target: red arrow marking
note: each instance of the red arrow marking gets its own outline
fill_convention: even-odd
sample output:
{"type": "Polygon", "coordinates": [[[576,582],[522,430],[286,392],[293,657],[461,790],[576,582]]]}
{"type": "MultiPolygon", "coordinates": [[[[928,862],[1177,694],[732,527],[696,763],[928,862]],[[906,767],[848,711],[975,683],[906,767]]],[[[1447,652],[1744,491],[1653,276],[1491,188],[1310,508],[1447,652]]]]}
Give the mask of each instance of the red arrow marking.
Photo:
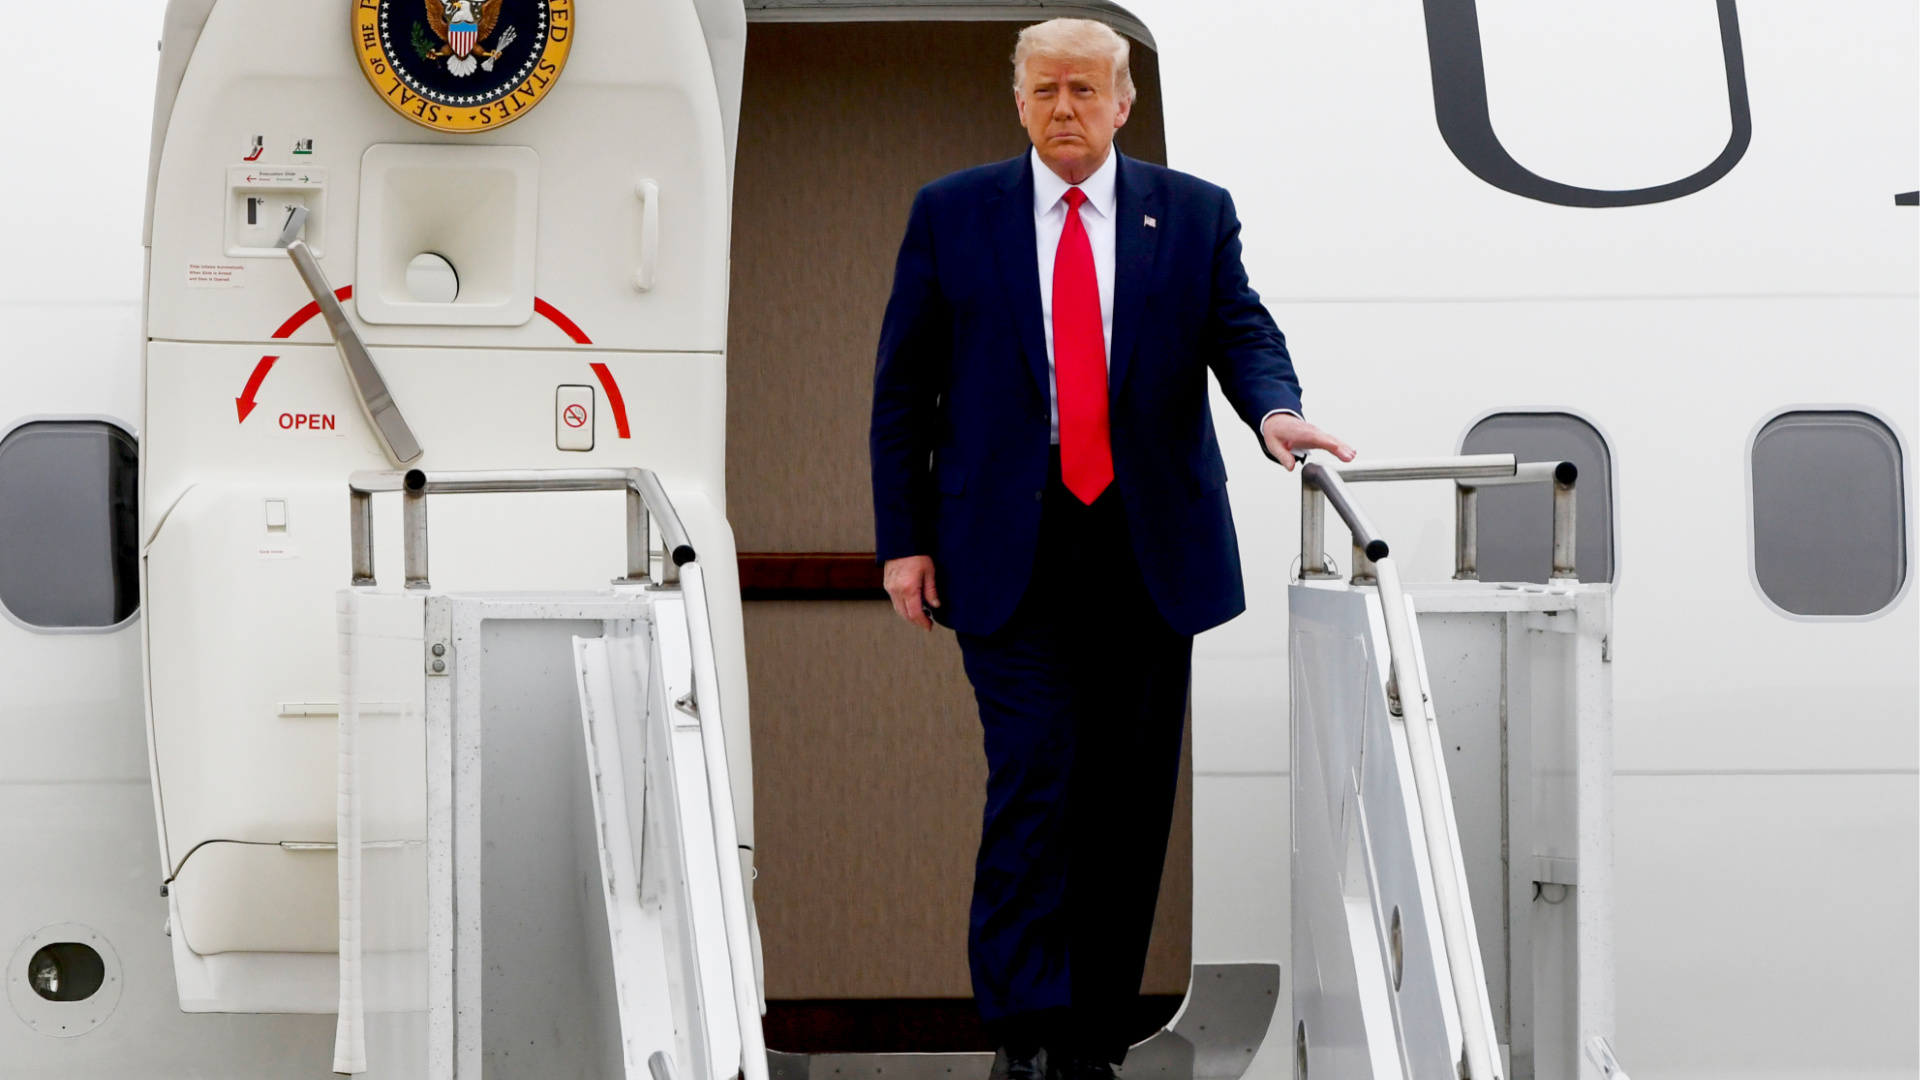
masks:
{"type": "MultiPolygon", "coordinates": [[[[256,406],[256,394],[278,357],[270,355],[263,356],[254,369],[240,397],[235,399],[239,423],[243,423],[256,406]]],[[[309,320],[319,314],[318,302],[310,302],[281,325],[271,336],[277,340],[289,337],[309,320]]],[[[351,298],[353,286],[347,285],[335,291],[336,298],[343,301],[351,298]]]]}
{"type": "Polygon", "coordinates": [[[608,397],[610,407],[616,423],[617,433],[620,439],[630,439],[629,423],[622,396],[616,381],[605,363],[590,363],[591,367],[608,397]]]}
{"type": "Polygon", "coordinates": [[[268,355],[262,357],[255,367],[241,396],[235,399],[239,422],[243,423],[256,406],[255,396],[265,378],[277,360],[277,356],[268,355]]]}
{"type": "MultiPolygon", "coordinates": [[[[605,364],[590,364],[606,393],[613,411],[619,439],[630,439],[630,431],[623,400],[616,381],[605,364]]],[[[589,345],[593,342],[570,318],[546,301],[536,297],[534,304],[536,312],[551,322],[577,344],[589,345]]],[[[242,397],[235,399],[239,417],[242,423],[255,406],[254,396],[277,357],[267,355],[259,362],[248,382],[242,397]]],[[[283,323],[271,336],[275,339],[286,339],[320,313],[318,303],[311,301],[283,323]]],[[[348,285],[335,290],[335,297],[342,301],[351,299],[354,286],[348,285]]]]}

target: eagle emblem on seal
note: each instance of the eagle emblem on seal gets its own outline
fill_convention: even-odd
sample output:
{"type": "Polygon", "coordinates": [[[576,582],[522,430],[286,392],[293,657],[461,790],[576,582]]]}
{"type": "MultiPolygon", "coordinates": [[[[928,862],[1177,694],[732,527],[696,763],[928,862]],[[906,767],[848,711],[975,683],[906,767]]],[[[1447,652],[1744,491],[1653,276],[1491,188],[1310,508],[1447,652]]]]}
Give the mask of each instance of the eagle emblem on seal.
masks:
{"type": "Polygon", "coordinates": [[[494,35],[499,18],[502,0],[424,0],[428,24],[439,40],[437,47],[415,23],[414,46],[421,59],[430,61],[444,58],[448,72],[457,77],[469,76],[479,67],[491,73],[496,62],[513,43],[517,36],[516,28],[508,26],[490,48],[481,44],[494,35]]]}
{"type": "Polygon", "coordinates": [[[510,124],[539,104],[558,82],[575,34],[575,0],[350,0],[353,43],[363,72],[375,93],[392,109],[416,123],[442,132],[479,132],[510,124]]]}

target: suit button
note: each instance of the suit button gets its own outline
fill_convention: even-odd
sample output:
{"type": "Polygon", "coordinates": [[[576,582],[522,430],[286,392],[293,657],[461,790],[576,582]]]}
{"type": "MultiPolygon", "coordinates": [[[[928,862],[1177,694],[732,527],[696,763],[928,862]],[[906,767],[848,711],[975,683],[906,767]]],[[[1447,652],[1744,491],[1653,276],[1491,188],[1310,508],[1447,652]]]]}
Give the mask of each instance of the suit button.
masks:
{"type": "Polygon", "coordinates": [[[1043,501],[1043,491],[1037,491],[1034,492],[1034,497],[1036,501],[1043,501]]]}

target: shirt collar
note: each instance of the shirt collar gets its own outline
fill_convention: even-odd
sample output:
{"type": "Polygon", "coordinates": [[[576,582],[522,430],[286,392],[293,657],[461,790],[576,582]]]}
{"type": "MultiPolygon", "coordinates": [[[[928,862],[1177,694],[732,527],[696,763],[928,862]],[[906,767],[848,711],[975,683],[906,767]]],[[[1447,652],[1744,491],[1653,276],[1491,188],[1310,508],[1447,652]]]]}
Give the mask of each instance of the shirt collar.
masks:
{"type": "MultiPolygon", "coordinates": [[[[1103,216],[1111,220],[1115,213],[1118,150],[1110,147],[1106,160],[1079,186],[1087,197],[1087,203],[1103,216]]],[[[1038,157],[1037,149],[1029,149],[1030,163],[1034,177],[1035,211],[1039,216],[1048,213],[1064,198],[1069,186],[1038,157]]]]}

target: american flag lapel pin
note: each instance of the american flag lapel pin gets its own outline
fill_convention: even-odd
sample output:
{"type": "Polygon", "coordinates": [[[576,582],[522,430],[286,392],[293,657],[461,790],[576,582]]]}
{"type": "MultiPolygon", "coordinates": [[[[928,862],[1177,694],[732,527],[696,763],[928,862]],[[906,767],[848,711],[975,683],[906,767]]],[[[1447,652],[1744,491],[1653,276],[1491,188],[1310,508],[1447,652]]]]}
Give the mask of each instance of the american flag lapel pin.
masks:
{"type": "Polygon", "coordinates": [[[1148,215],[1144,217],[1144,227],[1153,228],[1157,227],[1157,220],[1152,216],[1148,215]]]}

